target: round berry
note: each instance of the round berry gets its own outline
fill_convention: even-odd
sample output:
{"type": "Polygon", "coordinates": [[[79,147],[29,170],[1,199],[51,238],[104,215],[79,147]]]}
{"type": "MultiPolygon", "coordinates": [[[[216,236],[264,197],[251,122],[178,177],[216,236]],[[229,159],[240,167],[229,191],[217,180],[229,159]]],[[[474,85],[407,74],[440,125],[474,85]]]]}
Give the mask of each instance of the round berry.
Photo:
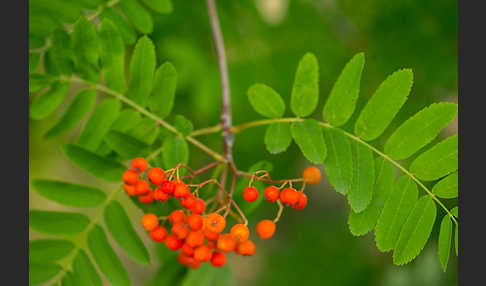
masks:
{"type": "Polygon", "coordinates": [[[273,186],[269,186],[264,190],[264,194],[265,198],[268,202],[273,202],[279,199],[280,194],[280,190],[277,187],[273,186]]]}
{"type": "Polygon", "coordinates": [[[219,249],[225,252],[230,252],[234,250],[236,246],[236,241],[232,234],[226,233],[227,234],[223,234],[218,238],[217,245],[218,249],[219,249]]]}
{"type": "Polygon", "coordinates": [[[216,241],[210,240],[208,240],[207,245],[209,247],[212,249],[216,249],[217,248],[216,241]]]}
{"type": "Polygon", "coordinates": [[[209,261],[211,258],[212,253],[211,249],[207,246],[206,245],[202,245],[194,250],[194,258],[199,261],[204,262],[209,261]]]}
{"type": "Polygon", "coordinates": [[[143,226],[147,231],[151,231],[158,226],[159,220],[158,222],[158,218],[155,214],[149,213],[143,216],[141,221],[143,226]]]}
{"type": "Polygon", "coordinates": [[[199,260],[192,258],[191,259],[190,264],[188,266],[192,269],[196,269],[200,267],[201,263],[199,260]]]}
{"type": "Polygon", "coordinates": [[[195,195],[189,194],[189,195],[180,199],[180,205],[187,209],[191,209],[194,205],[196,200],[194,196],[195,195]]]}
{"type": "Polygon", "coordinates": [[[174,210],[169,216],[169,221],[173,224],[179,223],[183,223],[185,219],[185,215],[183,211],[179,210],[174,210]]]}
{"type": "Polygon", "coordinates": [[[122,178],[123,182],[128,185],[134,185],[136,184],[138,180],[138,176],[137,172],[136,172],[132,170],[127,170],[123,173],[122,178]]]}
{"type": "Polygon", "coordinates": [[[124,189],[127,194],[127,195],[131,196],[135,196],[136,194],[135,186],[134,185],[130,185],[124,184],[123,187],[124,189]]]}
{"type": "Polygon", "coordinates": [[[315,184],[319,182],[321,178],[321,173],[319,169],[313,166],[309,167],[307,167],[303,172],[302,177],[306,183],[310,185],[315,184]]]}
{"type": "Polygon", "coordinates": [[[240,243],[237,245],[236,252],[241,255],[247,256],[251,256],[254,254],[255,250],[255,246],[253,242],[249,240],[246,241],[241,243],[240,243]]]}
{"type": "Polygon", "coordinates": [[[193,258],[189,256],[182,252],[178,255],[178,262],[183,265],[188,266],[190,266],[192,263],[193,258]]]}
{"type": "Polygon", "coordinates": [[[148,182],[144,180],[139,180],[135,185],[135,190],[137,195],[142,195],[146,194],[150,192],[151,188],[148,182]]]}
{"type": "Polygon", "coordinates": [[[258,197],[258,192],[257,188],[253,187],[246,187],[244,190],[243,194],[244,198],[246,201],[251,202],[255,201],[258,197]]]}
{"type": "Polygon", "coordinates": [[[294,209],[299,210],[304,209],[307,204],[307,196],[302,192],[298,192],[299,195],[298,200],[296,204],[292,206],[294,209]]]}
{"type": "Polygon", "coordinates": [[[143,173],[146,169],[148,165],[147,161],[143,158],[138,157],[140,158],[136,158],[131,162],[131,166],[132,170],[133,170],[138,173],[143,173]]]}
{"type": "Polygon", "coordinates": [[[192,231],[197,231],[203,228],[203,220],[201,216],[197,214],[192,214],[188,216],[187,216],[185,220],[186,223],[192,231]]]}
{"type": "Polygon", "coordinates": [[[193,256],[194,252],[194,248],[193,248],[186,243],[184,243],[181,248],[181,252],[190,257],[193,256]]]}
{"type": "Polygon", "coordinates": [[[231,228],[230,232],[233,236],[237,242],[243,242],[247,241],[250,233],[248,227],[243,224],[236,224],[231,228]]]}
{"type": "Polygon", "coordinates": [[[216,267],[220,267],[224,265],[226,261],[226,257],[225,253],[218,251],[214,251],[211,258],[211,264],[216,267]]]}
{"type": "Polygon", "coordinates": [[[287,188],[284,188],[281,193],[280,196],[280,201],[284,204],[293,206],[297,201],[299,197],[298,192],[293,188],[289,188],[291,187],[287,188]]]}
{"type": "Polygon", "coordinates": [[[179,249],[182,245],[182,241],[177,238],[174,234],[171,234],[166,237],[165,242],[166,247],[170,249],[175,251],[179,249]]]}
{"type": "Polygon", "coordinates": [[[216,233],[221,233],[224,229],[226,225],[226,221],[224,217],[217,213],[212,213],[206,217],[205,226],[209,231],[216,233]]]}
{"type": "Polygon", "coordinates": [[[154,200],[154,196],[153,191],[150,190],[147,194],[143,195],[141,195],[138,197],[140,202],[145,204],[149,204],[153,202],[154,200]]]}
{"type": "Polygon", "coordinates": [[[218,239],[220,235],[220,233],[210,231],[208,228],[205,228],[203,232],[205,237],[210,241],[214,241],[218,239]]]}
{"type": "Polygon", "coordinates": [[[148,171],[147,176],[153,185],[160,185],[165,181],[166,177],[166,175],[164,171],[160,168],[152,168],[148,171]]]}
{"type": "Polygon", "coordinates": [[[173,193],[175,188],[175,184],[171,181],[165,180],[167,181],[162,182],[161,186],[160,186],[162,190],[163,191],[168,194],[172,194],[173,193]]]}
{"type": "Polygon", "coordinates": [[[202,214],[205,210],[206,206],[204,201],[201,199],[196,199],[192,207],[190,208],[192,213],[198,214],[202,214]]]}
{"type": "Polygon", "coordinates": [[[267,239],[271,237],[274,233],[276,229],[275,223],[273,221],[266,219],[268,220],[263,220],[258,223],[256,229],[258,235],[263,239],[267,239]]]}
{"type": "Polygon", "coordinates": [[[162,191],[161,187],[159,185],[154,191],[154,198],[155,200],[165,202],[169,200],[170,199],[170,195],[162,191]]]}
{"type": "Polygon", "coordinates": [[[185,241],[188,245],[194,248],[204,244],[204,235],[202,231],[190,231],[185,241]]]}
{"type": "Polygon", "coordinates": [[[153,240],[157,242],[161,242],[165,240],[167,235],[167,230],[162,226],[157,226],[151,231],[150,232],[150,236],[153,240]]]}
{"type": "Polygon", "coordinates": [[[186,238],[189,233],[189,229],[186,227],[184,223],[176,223],[172,226],[171,233],[175,234],[177,238],[182,240],[186,238]]]}
{"type": "Polygon", "coordinates": [[[180,182],[178,183],[177,183],[174,190],[173,195],[176,198],[182,198],[187,196],[190,194],[189,189],[185,183],[181,182],[180,182]]]}

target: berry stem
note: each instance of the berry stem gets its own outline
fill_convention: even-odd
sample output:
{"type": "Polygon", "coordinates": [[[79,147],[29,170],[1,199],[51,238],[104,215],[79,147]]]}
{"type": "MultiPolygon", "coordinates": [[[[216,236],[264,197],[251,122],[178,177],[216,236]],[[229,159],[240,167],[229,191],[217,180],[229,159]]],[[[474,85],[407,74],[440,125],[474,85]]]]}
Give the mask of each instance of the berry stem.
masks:
{"type": "Polygon", "coordinates": [[[276,218],[272,221],[275,223],[277,223],[279,220],[283,212],[284,207],[282,203],[281,204],[280,200],[277,200],[277,203],[279,207],[278,212],[276,218]]]}

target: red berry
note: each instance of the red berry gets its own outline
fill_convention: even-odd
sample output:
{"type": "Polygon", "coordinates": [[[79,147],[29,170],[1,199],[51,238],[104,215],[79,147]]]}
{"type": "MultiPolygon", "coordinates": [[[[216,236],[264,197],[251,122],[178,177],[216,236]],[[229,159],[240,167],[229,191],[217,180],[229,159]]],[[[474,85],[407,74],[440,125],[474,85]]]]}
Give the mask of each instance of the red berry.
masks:
{"type": "Polygon", "coordinates": [[[255,201],[258,197],[258,190],[254,187],[246,187],[244,190],[243,195],[245,200],[249,202],[251,202],[255,201]]]}
{"type": "Polygon", "coordinates": [[[143,173],[146,169],[148,165],[147,161],[143,158],[135,158],[131,163],[132,170],[133,170],[138,173],[143,173]]]}
{"type": "Polygon", "coordinates": [[[173,224],[179,223],[183,223],[185,218],[185,215],[183,211],[179,210],[174,210],[169,216],[169,221],[173,224]]]}
{"type": "Polygon", "coordinates": [[[138,175],[135,171],[131,170],[127,170],[123,173],[122,178],[123,182],[128,185],[134,185],[137,183],[138,179],[138,175]]]}
{"type": "Polygon", "coordinates": [[[174,234],[171,234],[167,236],[165,240],[165,244],[169,249],[174,250],[174,251],[179,249],[182,245],[182,241],[177,238],[174,234]]]}
{"type": "Polygon", "coordinates": [[[195,213],[196,214],[202,214],[205,210],[206,206],[203,200],[202,199],[199,199],[195,200],[194,204],[191,208],[191,212],[195,213]]]}
{"type": "Polygon", "coordinates": [[[175,234],[177,238],[182,240],[186,238],[189,233],[189,229],[186,227],[184,223],[180,222],[181,223],[177,223],[172,226],[171,233],[175,234]]]}
{"type": "Polygon", "coordinates": [[[184,243],[181,248],[181,252],[190,257],[194,254],[194,248],[193,248],[186,243],[184,243]]]}
{"type": "Polygon", "coordinates": [[[203,220],[201,216],[197,214],[192,214],[188,216],[187,215],[185,222],[186,220],[186,223],[192,231],[196,231],[200,230],[203,226],[203,220]]]}
{"type": "Polygon", "coordinates": [[[264,192],[265,199],[270,202],[273,202],[279,199],[280,194],[280,190],[276,187],[274,186],[270,186],[266,188],[264,192]]]}
{"type": "Polygon", "coordinates": [[[185,183],[181,182],[180,182],[178,183],[177,183],[174,190],[173,195],[176,198],[182,198],[187,196],[190,194],[189,189],[185,183]]]}
{"type": "Polygon", "coordinates": [[[150,236],[154,241],[159,242],[163,242],[167,235],[167,230],[162,226],[157,226],[151,231],[150,232],[150,236]]]}
{"type": "Polygon", "coordinates": [[[207,246],[206,245],[202,245],[194,250],[194,257],[195,259],[200,261],[203,262],[209,261],[211,259],[212,253],[211,249],[207,246]]]}
{"type": "Polygon", "coordinates": [[[161,187],[159,185],[154,191],[154,199],[158,201],[166,202],[167,201],[170,199],[170,195],[162,191],[161,187]]]}
{"type": "Polygon", "coordinates": [[[164,171],[160,168],[152,168],[148,171],[147,176],[153,185],[158,185],[162,184],[165,180],[166,179],[166,175],[164,171]]]}
{"type": "Polygon", "coordinates": [[[259,222],[256,227],[257,234],[263,239],[267,239],[271,237],[274,233],[276,229],[276,226],[274,222],[270,220],[266,219],[259,222]]]}
{"type": "Polygon", "coordinates": [[[220,267],[224,265],[226,261],[226,257],[225,253],[218,251],[214,251],[211,258],[211,264],[216,267],[220,267]]]}
{"type": "Polygon", "coordinates": [[[159,222],[158,218],[155,214],[149,213],[143,216],[141,221],[143,226],[147,231],[151,231],[157,227],[159,222]]]}
{"type": "Polygon", "coordinates": [[[298,194],[299,194],[297,203],[292,206],[294,209],[299,210],[304,209],[307,204],[307,196],[302,192],[298,192],[298,194]]]}
{"type": "Polygon", "coordinates": [[[289,188],[291,187],[287,188],[284,188],[281,193],[280,196],[280,201],[284,204],[293,206],[296,202],[297,203],[299,196],[297,191],[293,188],[289,188]]]}
{"type": "Polygon", "coordinates": [[[310,185],[315,184],[319,182],[321,178],[321,174],[319,169],[315,167],[312,166],[305,169],[304,170],[302,176],[305,182],[310,185]]]}
{"type": "Polygon", "coordinates": [[[169,180],[162,182],[161,187],[162,191],[163,191],[168,194],[172,194],[173,193],[175,188],[175,184],[171,181],[167,181],[169,180]]]}
{"type": "Polygon", "coordinates": [[[195,195],[190,194],[189,195],[185,197],[180,199],[180,203],[183,207],[187,209],[191,209],[193,207],[196,200],[194,196],[195,195]]]}
{"type": "Polygon", "coordinates": [[[246,241],[238,244],[238,245],[236,249],[236,252],[241,255],[247,256],[251,256],[254,254],[255,250],[255,246],[253,242],[249,240],[246,241]]]}
{"type": "Polygon", "coordinates": [[[138,197],[140,202],[145,204],[149,204],[153,202],[154,200],[154,196],[153,191],[150,190],[147,194],[143,195],[141,195],[138,197]]]}
{"type": "Polygon", "coordinates": [[[200,246],[204,244],[204,235],[202,231],[191,231],[186,238],[185,242],[190,246],[194,248],[200,246]]]}
{"type": "Polygon", "coordinates": [[[144,180],[139,180],[135,185],[135,190],[137,195],[142,195],[146,194],[150,192],[151,188],[148,182],[144,180]]]}
{"type": "Polygon", "coordinates": [[[135,187],[134,185],[130,185],[124,184],[123,187],[125,191],[127,194],[127,195],[131,196],[135,196],[136,194],[135,187]]]}

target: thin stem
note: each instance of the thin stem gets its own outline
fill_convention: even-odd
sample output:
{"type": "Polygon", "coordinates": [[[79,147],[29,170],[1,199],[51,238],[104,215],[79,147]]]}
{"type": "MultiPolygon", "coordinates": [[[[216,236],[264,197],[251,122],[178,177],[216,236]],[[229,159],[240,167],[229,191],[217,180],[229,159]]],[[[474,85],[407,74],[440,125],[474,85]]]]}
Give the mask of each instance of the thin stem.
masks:
{"type": "MultiPolygon", "coordinates": [[[[225,213],[222,217],[226,217],[228,214],[231,208],[231,204],[233,203],[237,209],[239,209],[234,202],[232,197],[235,185],[236,180],[236,176],[234,172],[232,172],[231,182],[230,187],[230,189],[228,197],[228,204],[227,204],[225,213]]],[[[241,210],[240,211],[239,210],[241,216],[241,210]]],[[[244,215],[242,216],[243,218],[244,216],[244,215]]],[[[246,218],[245,219],[246,221],[246,218]]]]}
{"type": "Polygon", "coordinates": [[[280,200],[277,200],[277,203],[279,207],[278,212],[276,218],[272,221],[275,223],[277,223],[279,220],[282,214],[284,208],[282,202],[281,204],[280,200]]]}
{"type": "Polygon", "coordinates": [[[190,135],[190,136],[194,137],[202,135],[215,133],[220,131],[222,130],[221,125],[222,124],[219,124],[212,127],[204,128],[193,131],[190,135]]]}
{"type": "Polygon", "coordinates": [[[216,48],[221,81],[222,96],[221,119],[221,124],[223,132],[223,146],[225,159],[230,162],[232,161],[232,149],[234,138],[234,136],[231,131],[232,122],[230,94],[229,79],[227,67],[227,61],[225,52],[224,43],[216,8],[215,0],[206,0],[214,40],[216,48]]]}

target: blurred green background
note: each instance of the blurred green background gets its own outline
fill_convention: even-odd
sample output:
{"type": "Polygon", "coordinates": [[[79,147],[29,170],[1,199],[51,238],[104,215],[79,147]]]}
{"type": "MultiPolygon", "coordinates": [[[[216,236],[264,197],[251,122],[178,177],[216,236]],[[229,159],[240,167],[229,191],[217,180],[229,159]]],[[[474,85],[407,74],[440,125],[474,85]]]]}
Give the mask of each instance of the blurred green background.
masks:
{"type": "MultiPolygon", "coordinates": [[[[414,72],[414,84],[409,99],[393,124],[398,124],[428,104],[441,100],[457,102],[457,1],[453,0],[367,0],[363,1],[343,0],[251,0],[221,1],[217,2],[228,59],[234,125],[260,118],[251,108],[246,96],[247,88],[254,83],[261,82],[273,87],[288,103],[297,63],[306,51],[314,52],[318,59],[320,70],[320,102],[317,110],[321,110],[332,86],[344,65],[355,53],[363,51],[366,56],[358,108],[369,98],[382,80],[398,68],[412,68],[414,72]]],[[[390,253],[380,253],[375,246],[373,233],[360,237],[353,237],[348,230],[346,221],[349,210],[345,198],[332,189],[324,175],[322,182],[308,189],[309,203],[307,208],[299,212],[291,211],[284,212],[275,236],[267,241],[256,239],[257,252],[252,258],[231,256],[229,263],[239,285],[457,285],[457,257],[452,254],[447,273],[442,273],[437,254],[438,222],[424,252],[410,264],[401,267],[393,266],[390,253]]],[[[218,124],[220,105],[220,84],[215,53],[205,1],[173,1],[174,13],[167,15],[154,14],[154,31],[150,36],[156,46],[158,65],[168,60],[175,64],[179,76],[174,114],[182,114],[194,123],[196,129],[218,124]]],[[[74,139],[79,133],[79,128],[62,138],[46,141],[41,136],[53,125],[64,110],[62,109],[43,121],[31,121],[29,135],[30,147],[29,178],[52,178],[100,186],[109,192],[116,187],[103,182],[73,166],[60,152],[60,144],[74,139]]],[[[247,130],[237,135],[234,150],[234,159],[239,169],[247,170],[254,163],[263,159],[273,162],[273,176],[282,178],[295,177],[309,164],[294,144],[283,154],[271,155],[266,151],[263,143],[264,127],[247,130]]],[[[129,271],[135,285],[143,285],[155,273],[160,261],[148,267],[134,264],[113,244],[129,271]]],[[[265,201],[250,219],[252,228],[260,218],[274,217],[276,209],[265,201]]],[[[42,198],[30,189],[30,208],[59,209],[63,208],[42,198]]],[[[190,165],[196,168],[210,161],[205,154],[192,147],[190,165]]],[[[132,215],[131,219],[139,230],[138,221],[141,213],[127,198],[121,200],[132,215]]],[[[217,134],[200,138],[203,142],[220,151],[221,139],[217,134]]],[[[444,131],[443,136],[457,132],[457,120],[444,131]]],[[[154,249],[154,243],[142,235],[149,248],[154,249]]],[[[30,238],[38,237],[38,233],[30,232],[30,238]]],[[[374,142],[378,147],[384,142],[374,142]]],[[[449,207],[454,202],[445,202],[449,207]]]]}

